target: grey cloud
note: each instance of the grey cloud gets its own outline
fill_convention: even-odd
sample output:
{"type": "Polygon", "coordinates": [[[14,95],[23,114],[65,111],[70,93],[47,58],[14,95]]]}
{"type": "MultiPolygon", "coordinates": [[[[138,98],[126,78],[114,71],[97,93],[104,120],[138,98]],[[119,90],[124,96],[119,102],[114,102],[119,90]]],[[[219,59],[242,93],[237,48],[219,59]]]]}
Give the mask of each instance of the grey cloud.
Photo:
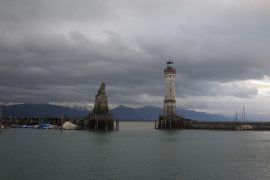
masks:
{"type": "Polygon", "coordinates": [[[60,102],[73,102],[92,101],[100,82],[105,81],[108,85],[109,101],[115,104],[144,105],[158,105],[162,104],[163,90],[163,70],[167,57],[171,55],[177,69],[177,94],[180,98],[201,97],[231,96],[237,98],[249,99],[259,95],[256,88],[243,86],[234,82],[251,79],[260,79],[265,75],[270,75],[269,53],[270,41],[269,36],[270,24],[268,20],[270,15],[269,2],[260,0],[256,1],[219,2],[207,1],[201,3],[195,0],[173,1],[87,1],[83,0],[75,1],[30,1],[13,1],[1,0],[0,5],[0,80],[1,102],[60,102]]]}
{"type": "Polygon", "coordinates": [[[258,90],[254,87],[250,87],[244,86],[235,82],[230,82],[229,84],[217,83],[219,82],[201,80],[195,82],[184,79],[181,79],[176,82],[178,82],[177,87],[177,93],[178,97],[182,97],[183,98],[191,96],[207,96],[211,97],[220,96],[233,96],[243,98],[251,98],[257,95],[258,94],[258,90]]]}

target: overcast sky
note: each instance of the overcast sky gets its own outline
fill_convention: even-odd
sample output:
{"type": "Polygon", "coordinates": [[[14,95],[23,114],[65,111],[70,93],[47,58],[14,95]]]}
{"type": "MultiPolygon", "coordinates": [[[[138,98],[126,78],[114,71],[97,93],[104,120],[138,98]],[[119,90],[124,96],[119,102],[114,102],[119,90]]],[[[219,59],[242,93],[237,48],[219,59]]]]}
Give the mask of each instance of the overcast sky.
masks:
{"type": "Polygon", "coordinates": [[[177,94],[177,106],[190,109],[229,115],[241,110],[242,104],[245,104],[248,113],[270,115],[270,18],[270,0],[135,0],[4,0],[0,0],[0,102],[5,103],[48,103],[71,104],[91,104],[102,80],[107,84],[106,90],[112,107],[120,104],[137,107],[147,105],[162,106],[164,90],[163,70],[166,60],[170,55],[177,70],[176,90],[177,94]]]}

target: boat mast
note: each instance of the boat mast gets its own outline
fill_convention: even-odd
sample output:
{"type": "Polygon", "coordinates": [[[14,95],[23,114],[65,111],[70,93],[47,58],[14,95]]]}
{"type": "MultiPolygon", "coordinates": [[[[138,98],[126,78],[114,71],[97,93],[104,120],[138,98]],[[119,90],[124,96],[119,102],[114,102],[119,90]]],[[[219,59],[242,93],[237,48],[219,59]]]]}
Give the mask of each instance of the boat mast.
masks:
{"type": "Polygon", "coordinates": [[[245,121],[246,119],[246,112],[244,111],[246,111],[245,108],[244,104],[243,103],[242,116],[242,120],[245,121]]]}
{"type": "Polygon", "coordinates": [[[64,115],[62,113],[61,122],[61,127],[60,128],[62,134],[63,132],[63,121],[64,115]]]}

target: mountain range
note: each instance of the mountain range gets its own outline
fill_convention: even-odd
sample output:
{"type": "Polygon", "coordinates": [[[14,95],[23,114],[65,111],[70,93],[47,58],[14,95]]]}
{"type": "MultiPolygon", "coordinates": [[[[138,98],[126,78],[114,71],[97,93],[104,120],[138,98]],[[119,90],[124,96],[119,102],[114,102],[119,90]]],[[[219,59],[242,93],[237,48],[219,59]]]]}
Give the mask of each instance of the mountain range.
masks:
{"type": "MultiPolygon", "coordinates": [[[[70,117],[86,117],[90,112],[87,108],[69,107],[49,104],[16,104],[14,105],[3,106],[2,113],[3,116],[18,116],[47,117],[60,117],[63,115],[70,117]]],[[[134,108],[121,105],[111,110],[111,113],[113,113],[115,119],[124,120],[157,120],[160,115],[161,115],[162,109],[158,107],[150,106],[146,106],[138,108],[134,108]]],[[[177,108],[177,114],[182,116],[188,119],[206,121],[230,121],[230,118],[221,115],[205,113],[206,112],[198,112],[193,110],[189,110],[180,108],[177,108]]]]}

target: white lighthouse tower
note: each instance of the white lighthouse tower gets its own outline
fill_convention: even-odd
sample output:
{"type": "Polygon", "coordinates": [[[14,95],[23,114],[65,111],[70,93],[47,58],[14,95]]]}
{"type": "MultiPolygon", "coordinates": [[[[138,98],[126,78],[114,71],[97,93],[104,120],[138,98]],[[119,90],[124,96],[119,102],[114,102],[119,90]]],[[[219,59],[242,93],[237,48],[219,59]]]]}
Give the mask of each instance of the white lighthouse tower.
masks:
{"type": "Polygon", "coordinates": [[[165,119],[172,118],[176,117],[176,102],[175,87],[176,73],[176,69],[173,68],[173,62],[172,62],[169,57],[169,61],[167,62],[167,66],[164,70],[165,86],[165,90],[164,109],[164,117],[165,119]]]}
{"type": "Polygon", "coordinates": [[[159,116],[158,125],[155,120],[155,129],[181,129],[185,128],[187,123],[185,119],[181,116],[178,116],[176,112],[176,101],[175,86],[176,74],[176,70],[173,66],[173,62],[172,62],[169,57],[169,62],[166,62],[167,66],[164,70],[165,88],[164,108],[164,110],[163,115],[159,116]]]}

